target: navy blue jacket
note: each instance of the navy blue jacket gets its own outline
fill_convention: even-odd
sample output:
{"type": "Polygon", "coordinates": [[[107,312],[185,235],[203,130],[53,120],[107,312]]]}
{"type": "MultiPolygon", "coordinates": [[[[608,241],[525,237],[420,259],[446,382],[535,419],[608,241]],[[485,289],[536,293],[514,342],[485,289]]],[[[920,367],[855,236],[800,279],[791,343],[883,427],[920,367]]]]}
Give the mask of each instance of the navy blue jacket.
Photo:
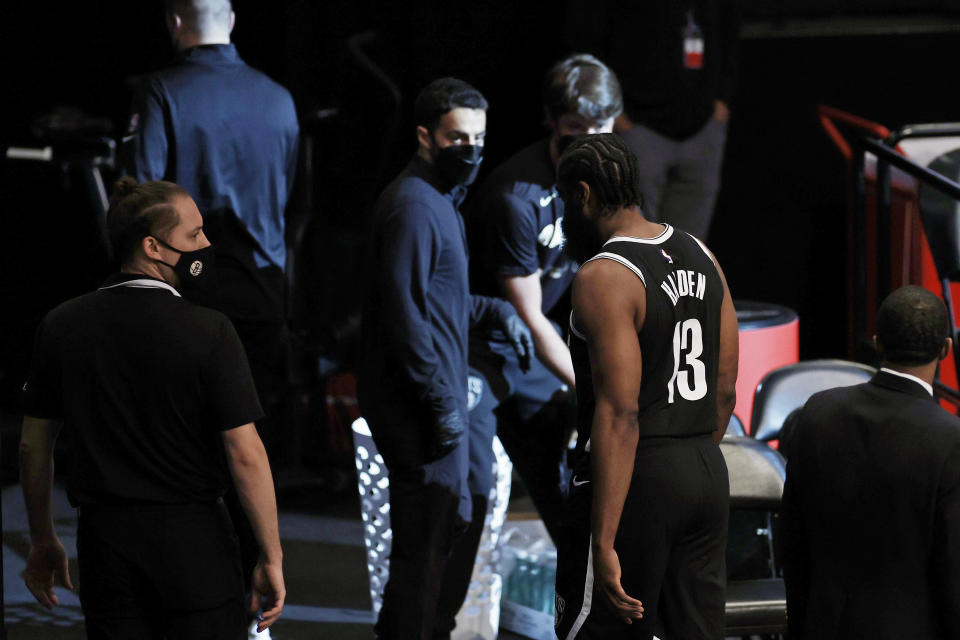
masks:
{"type": "Polygon", "coordinates": [[[135,99],[126,170],[139,181],[162,180],[174,181],[189,192],[204,215],[219,210],[231,209],[259,246],[254,258],[259,268],[271,264],[285,268],[284,210],[293,184],[296,165],[299,128],[293,101],[288,91],[262,73],[244,64],[233,44],[200,46],[187,50],[175,65],[149,77],[135,99]]]}
{"type": "Polygon", "coordinates": [[[469,327],[513,313],[507,301],[469,294],[468,261],[463,220],[458,210],[465,188],[444,189],[430,166],[416,155],[406,168],[385,190],[376,204],[368,264],[368,280],[363,311],[362,354],[359,381],[359,398],[362,412],[370,424],[373,435],[384,454],[402,462],[419,463],[429,448],[432,436],[431,427],[438,419],[456,413],[466,422],[467,410],[467,348],[469,327]]]}

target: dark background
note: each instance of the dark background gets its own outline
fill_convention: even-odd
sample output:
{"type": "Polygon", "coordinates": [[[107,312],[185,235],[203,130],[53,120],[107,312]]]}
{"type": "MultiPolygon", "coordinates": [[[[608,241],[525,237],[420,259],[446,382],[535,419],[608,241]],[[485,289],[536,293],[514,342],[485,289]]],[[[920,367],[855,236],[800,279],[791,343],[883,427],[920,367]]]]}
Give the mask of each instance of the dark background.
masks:
{"type": "MultiPolygon", "coordinates": [[[[895,128],[908,123],[958,120],[952,66],[960,46],[960,13],[956,2],[801,0],[772,3],[756,0],[743,2],[738,87],[733,103],[722,189],[709,242],[725,269],[734,297],[783,304],[799,312],[801,324],[801,358],[846,356],[846,249],[843,163],[816,120],[816,105],[829,104],[895,128]]],[[[309,174],[305,168],[289,216],[307,225],[297,265],[303,282],[299,322],[313,331],[313,350],[337,351],[356,287],[348,258],[362,245],[364,212],[384,181],[397,172],[415,147],[409,107],[417,89],[434,77],[453,74],[474,83],[490,100],[485,170],[543,134],[538,85],[547,66],[565,53],[563,3],[482,0],[401,2],[278,0],[268,3],[236,0],[237,25],[232,37],[244,59],[290,89],[297,104],[303,131],[313,139],[309,174]],[[395,136],[387,103],[349,51],[349,37],[371,30],[378,35],[365,48],[399,87],[402,100],[395,136]]],[[[37,116],[68,106],[90,118],[100,118],[100,132],[117,136],[125,123],[129,99],[126,78],[163,67],[173,57],[164,26],[162,2],[96,1],[82,2],[4,2],[0,143],[42,147],[48,141],[35,125],[37,116]]],[[[77,165],[4,161],[0,165],[0,315],[0,407],[14,413],[35,326],[45,312],[60,301],[94,288],[109,268],[77,165]]],[[[77,149],[86,143],[58,141],[55,149],[77,149]]]]}

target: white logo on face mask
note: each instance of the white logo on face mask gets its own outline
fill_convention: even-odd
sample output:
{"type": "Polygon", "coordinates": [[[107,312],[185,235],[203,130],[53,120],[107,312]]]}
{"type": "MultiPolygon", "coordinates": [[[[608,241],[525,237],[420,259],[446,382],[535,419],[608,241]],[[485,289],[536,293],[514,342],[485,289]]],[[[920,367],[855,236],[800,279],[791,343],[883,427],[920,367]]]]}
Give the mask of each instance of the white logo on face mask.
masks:
{"type": "Polygon", "coordinates": [[[203,268],[203,263],[199,260],[195,260],[190,266],[189,272],[193,276],[198,276],[202,272],[203,268]]]}

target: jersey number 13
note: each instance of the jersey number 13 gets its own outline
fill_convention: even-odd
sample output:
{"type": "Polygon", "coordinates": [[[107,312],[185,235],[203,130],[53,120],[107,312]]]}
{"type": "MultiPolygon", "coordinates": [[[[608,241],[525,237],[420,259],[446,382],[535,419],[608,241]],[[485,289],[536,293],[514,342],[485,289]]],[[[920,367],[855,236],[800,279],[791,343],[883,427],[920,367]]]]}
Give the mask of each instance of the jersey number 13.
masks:
{"type": "Polygon", "coordinates": [[[703,352],[702,328],[698,319],[694,318],[676,323],[673,336],[673,344],[674,366],[672,375],[667,385],[669,403],[675,403],[675,391],[684,399],[690,401],[700,400],[706,396],[707,392],[706,369],[704,363],[699,359],[703,352]],[[681,357],[683,357],[685,368],[681,370],[681,357]]]}

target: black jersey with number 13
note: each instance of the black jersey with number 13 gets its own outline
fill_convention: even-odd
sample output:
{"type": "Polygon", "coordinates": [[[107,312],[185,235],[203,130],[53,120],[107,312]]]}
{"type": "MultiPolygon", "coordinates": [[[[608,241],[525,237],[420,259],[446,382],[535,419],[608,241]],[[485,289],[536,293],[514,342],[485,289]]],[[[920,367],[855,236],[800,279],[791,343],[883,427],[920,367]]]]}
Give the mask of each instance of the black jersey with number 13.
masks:
{"type": "MultiPolygon", "coordinates": [[[[712,433],[717,427],[716,385],[719,355],[721,303],[724,295],[722,282],[714,262],[702,243],[687,233],[665,224],[665,230],[655,238],[612,237],[592,260],[606,259],[616,261],[636,274],[646,288],[646,310],[644,323],[638,335],[643,360],[638,419],[640,437],[686,437],[712,433]]],[[[578,408],[578,448],[587,451],[595,404],[592,383],[577,384],[578,408]]],[[[592,380],[586,344],[571,315],[571,352],[578,382],[592,380]]]]}

